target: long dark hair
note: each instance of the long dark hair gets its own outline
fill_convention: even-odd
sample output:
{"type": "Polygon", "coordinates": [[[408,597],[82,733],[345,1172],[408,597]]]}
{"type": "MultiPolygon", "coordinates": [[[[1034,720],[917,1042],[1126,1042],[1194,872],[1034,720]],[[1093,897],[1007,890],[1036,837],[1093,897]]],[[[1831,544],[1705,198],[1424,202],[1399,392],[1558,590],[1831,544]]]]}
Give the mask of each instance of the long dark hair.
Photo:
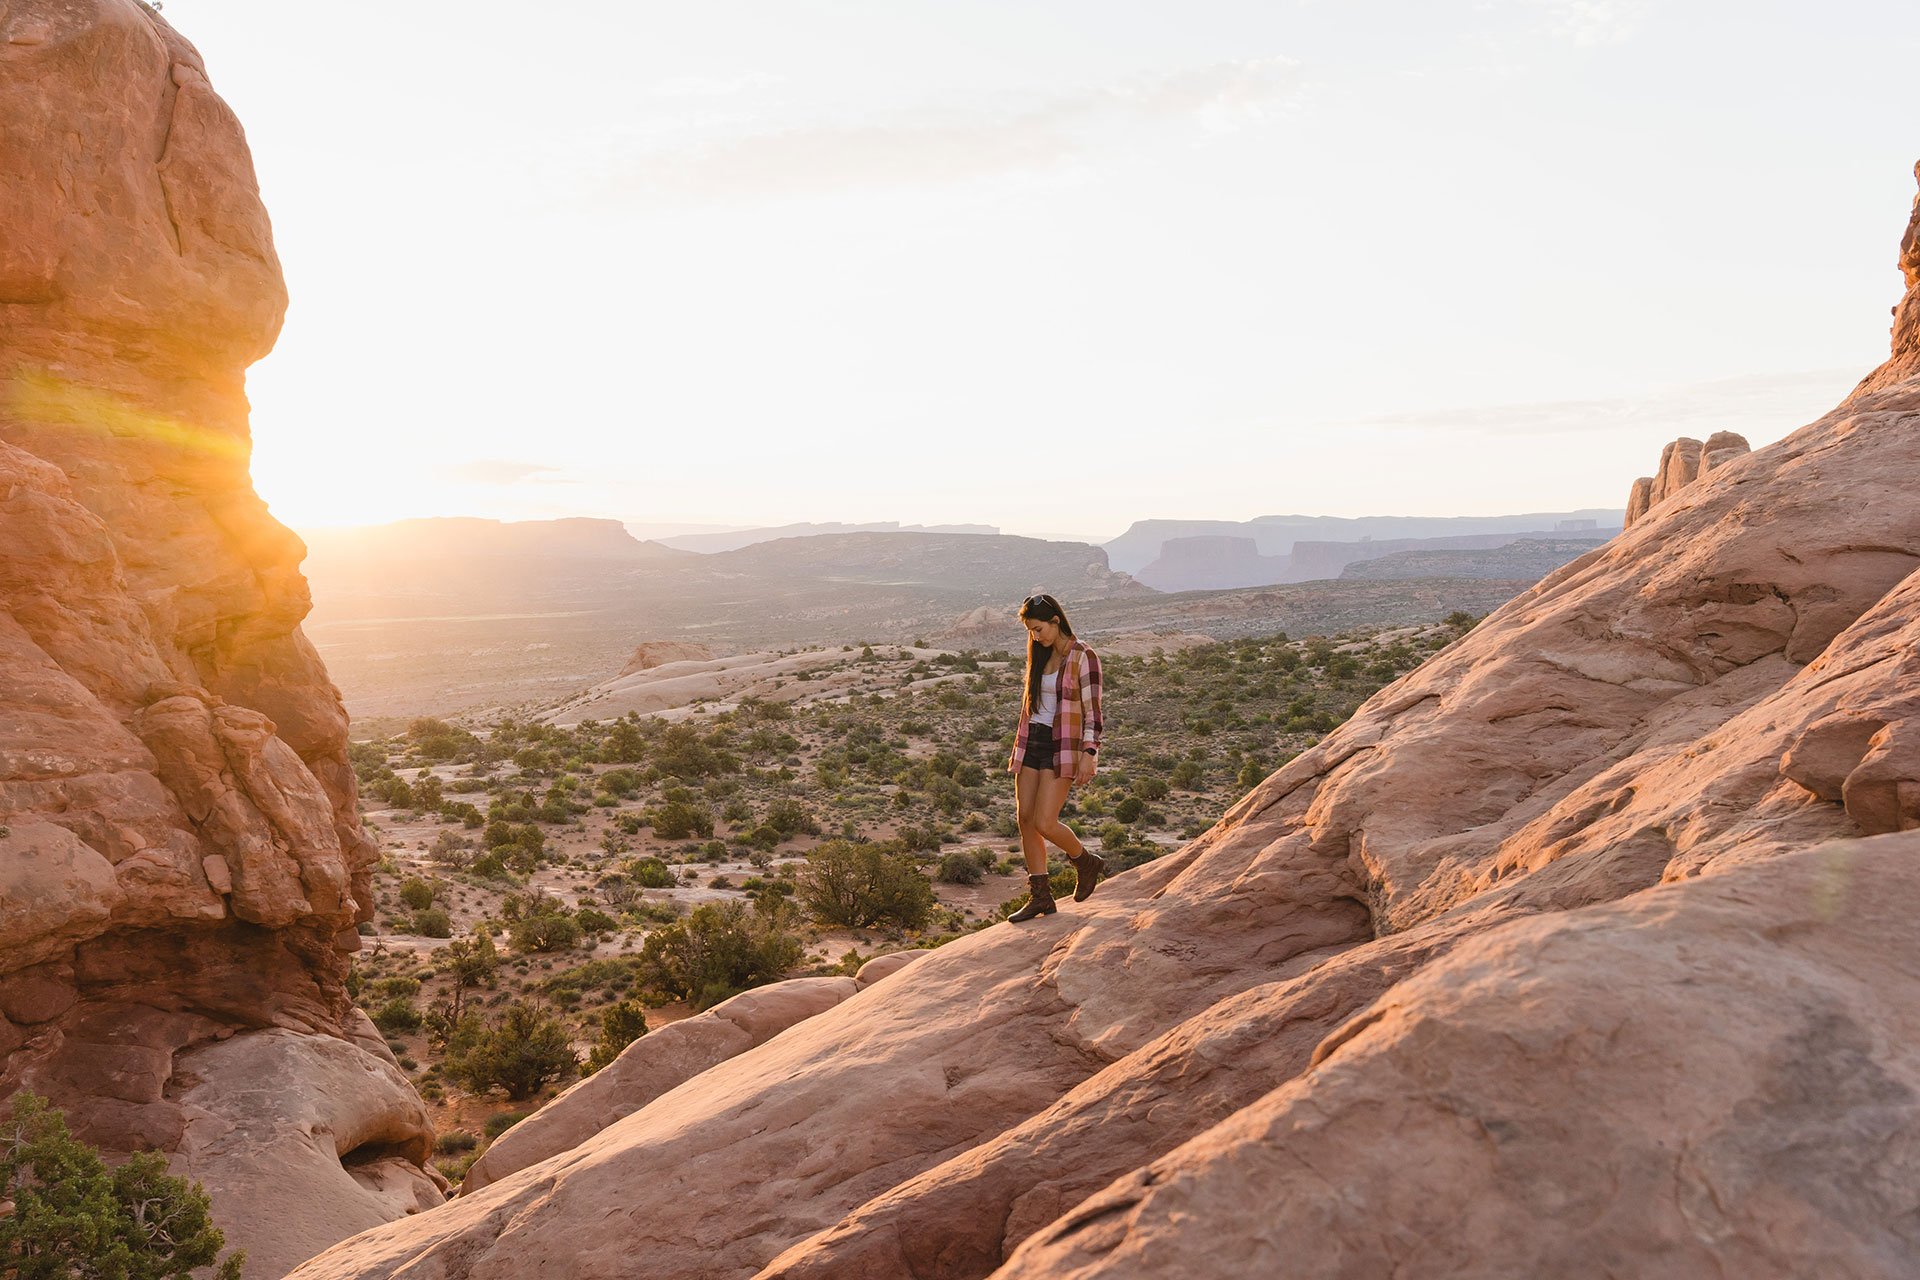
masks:
{"type": "MultiPolygon", "coordinates": [[[[1055,598],[1047,594],[1038,594],[1027,597],[1017,614],[1023,625],[1029,621],[1057,623],[1061,633],[1070,639],[1076,639],[1075,634],[1063,608],[1055,598]]],[[[1038,701],[1043,672],[1051,647],[1041,643],[1029,632],[1022,715],[1029,714],[1038,701]]]]}

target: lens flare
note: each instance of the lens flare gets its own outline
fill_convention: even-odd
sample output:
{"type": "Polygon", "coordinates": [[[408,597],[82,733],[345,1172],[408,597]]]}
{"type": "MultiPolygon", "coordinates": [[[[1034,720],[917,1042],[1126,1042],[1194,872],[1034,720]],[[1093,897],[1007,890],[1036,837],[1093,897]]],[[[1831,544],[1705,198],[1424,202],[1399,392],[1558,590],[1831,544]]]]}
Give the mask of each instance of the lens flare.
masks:
{"type": "Polygon", "coordinates": [[[109,392],[43,371],[33,371],[18,375],[6,392],[5,408],[20,419],[37,424],[130,439],[137,439],[201,456],[244,460],[250,447],[246,439],[147,410],[109,392]]]}

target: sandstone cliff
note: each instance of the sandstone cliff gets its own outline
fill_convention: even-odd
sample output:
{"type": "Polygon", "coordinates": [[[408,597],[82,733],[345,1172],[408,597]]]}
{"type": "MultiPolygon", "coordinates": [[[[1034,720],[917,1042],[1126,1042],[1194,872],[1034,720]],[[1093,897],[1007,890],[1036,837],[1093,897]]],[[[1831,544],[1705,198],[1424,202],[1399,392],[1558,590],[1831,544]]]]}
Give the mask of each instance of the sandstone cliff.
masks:
{"type": "Polygon", "coordinates": [[[0,17],[0,505],[0,1094],[29,1086],[54,1098],[84,1137],[114,1150],[161,1149],[213,1191],[216,1217],[252,1254],[251,1275],[272,1276],[331,1240],[441,1198],[422,1165],[430,1139],[421,1103],[344,993],[345,956],[369,907],[373,850],[359,828],[340,701],[298,627],[309,606],[298,539],[271,519],[250,485],[244,369],[272,346],[286,299],[240,125],[209,86],[200,58],[159,16],[133,0],[14,0],[0,17]]]}
{"type": "Polygon", "coordinates": [[[456,1202],[345,1242],[296,1273],[320,1277],[1009,1277],[1622,1275],[1875,1276],[1910,1273],[1920,1235],[1911,1182],[1920,1147],[1920,869],[1920,502],[1920,358],[1913,340],[1920,276],[1910,232],[1895,358],[1835,411],[1778,444],[1709,468],[1607,545],[1554,572],[1269,779],[1181,852],[1127,874],[1054,918],[979,932],[674,1089],[580,1144],[456,1202]]]}

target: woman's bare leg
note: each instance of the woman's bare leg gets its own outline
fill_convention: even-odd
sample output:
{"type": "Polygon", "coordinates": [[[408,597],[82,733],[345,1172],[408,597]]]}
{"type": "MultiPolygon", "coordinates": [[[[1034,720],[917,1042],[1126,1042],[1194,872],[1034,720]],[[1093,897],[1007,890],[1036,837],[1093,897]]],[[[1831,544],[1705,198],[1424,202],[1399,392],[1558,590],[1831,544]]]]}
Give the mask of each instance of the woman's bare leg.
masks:
{"type": "MultiPolygon", "coordinates": [[[[1022,765],[1016,776],[1016,800],[1021,846],[1028,874],[1045,874],[1047,870],[1046,841],[1039,823],[1041,805],[1040,794],[1043,779],[1052,777],[1051,773],[1022,765]]],[[[1057,820],[1058,806],[1056,802],[1051,817],[1057,820]]]]}
{"type": "MultiPolygon", "coordinates": [[[[1085,853],[1084,847],[1072,830],[1059,820],[1059,814],[1068,796],[1072,780],[1048,771],[1040,774],[1035,807],[1035,827],[1038,834],[1062,849],[1071,857],[1078,858],[1085,853]]],[[[1045,856],[1043,843],[1040,864],[1036,871],[1045,871],[1045,856]]],[[[1029,853],[1028,864],[1030,869],[1034,869],[1033,859],[1029,853]]]]}

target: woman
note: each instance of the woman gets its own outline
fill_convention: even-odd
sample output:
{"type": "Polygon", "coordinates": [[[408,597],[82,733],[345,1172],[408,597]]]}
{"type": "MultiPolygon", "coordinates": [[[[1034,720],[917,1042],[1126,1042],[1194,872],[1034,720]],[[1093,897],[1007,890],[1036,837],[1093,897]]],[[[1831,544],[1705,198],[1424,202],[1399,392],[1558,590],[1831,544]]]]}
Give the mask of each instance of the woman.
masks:
{"type": "Polygon", "coordinates": [[[1009,769],[1015,773],[1019,829],[1031,890],[1030,903],[1008,918],[1015,923],[1058,911],[1047,876],[1047,841],[1062,848],[1076,872],[1075,901],[1088,898],[1104,871],[1105,860],[1086,851],[1072,830],[1058,819],[1071,786],[1092,780],[1102,730],[1100,663],[1092,649],[1076,638],[1062,607],[1051,595],[1040,594],[1026,598],[1018,614],[1029,635],[1022,708],[1009,769]]]}

